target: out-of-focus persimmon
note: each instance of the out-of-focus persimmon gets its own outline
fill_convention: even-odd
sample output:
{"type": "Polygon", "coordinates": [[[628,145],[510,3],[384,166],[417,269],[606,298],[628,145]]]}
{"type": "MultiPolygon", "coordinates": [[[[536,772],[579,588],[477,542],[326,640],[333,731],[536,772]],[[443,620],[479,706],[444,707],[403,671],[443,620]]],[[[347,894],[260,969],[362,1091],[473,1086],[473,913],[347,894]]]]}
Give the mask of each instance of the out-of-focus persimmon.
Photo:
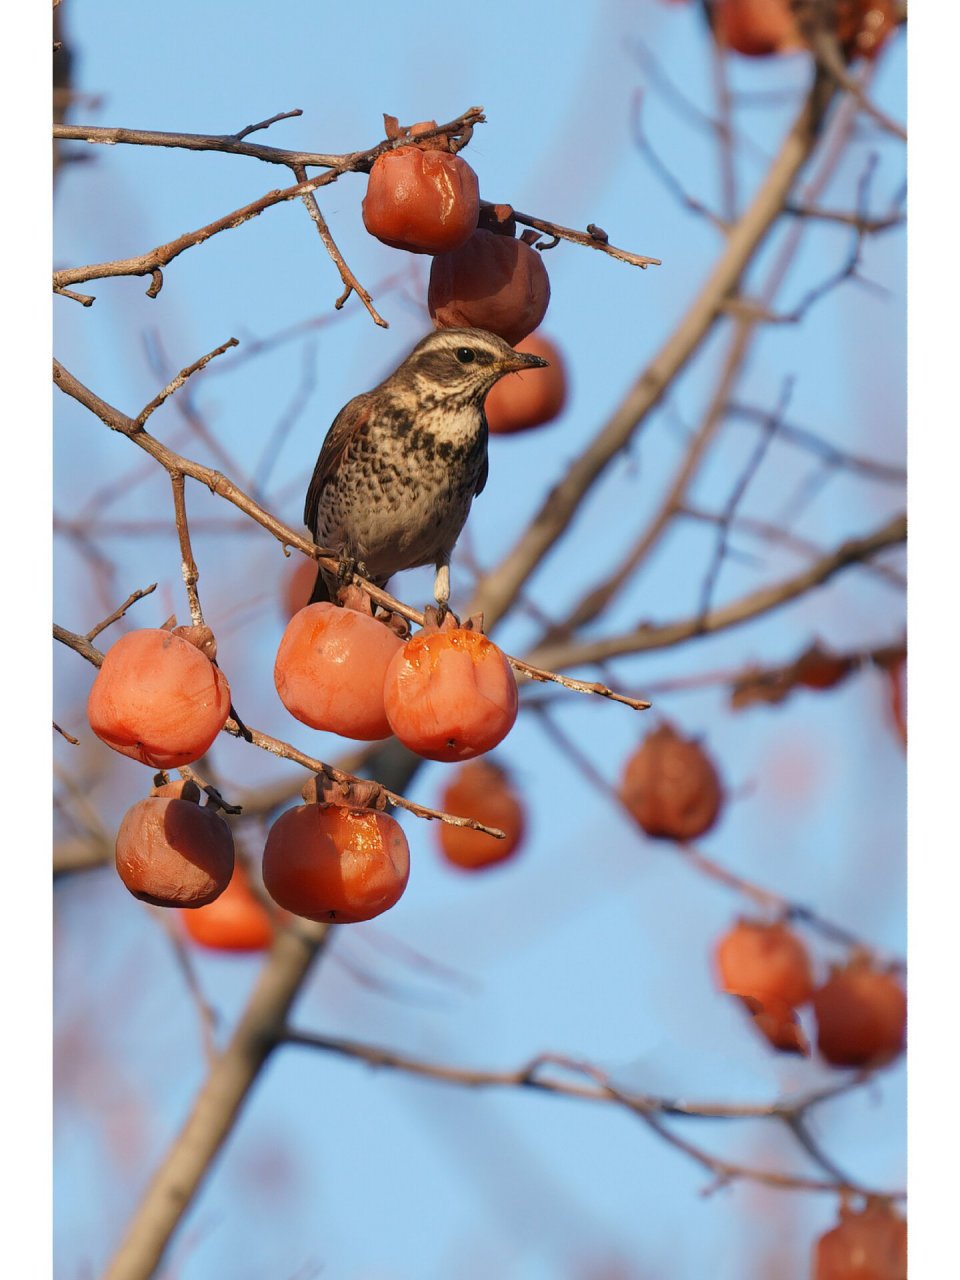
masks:
{"type": "Polygon", "coordinates": [[[841,1206],[838,1224],[820,1238],[814,1248],[813,1280],[907,1280],[907,1224],[889,1202],[872,1197],[859,1212],[848,1206],[841,1206]]]}
{"type": "Polygon", "coordinates": [[[302,557],[297,557],[296,561],[288,570],[282,585],[281,600],[282,616],[286,622],[309,604],[317,576],[317,566],[315,561],[302,557]]]}
{"type": "Polygon", "coordinates": [[[620,790],[622,803],[648,835],[677,840],[690,840],[701,836],[713,826],[719,815],[723,799],[723,789],[715,766],[697,740],[682,738],[670,724],[663,724],[648,735],[626,763],[620,790]]]}
{"type": "Polygon", "coordinates": [[[750,997],[740,997],[750,1014],[753,1026],[776,1051],[807,1057],[810,1053],[810,1046],[795,1009],[782,1001],[770,999],[765,1004],[750,997]]]}
{"type": "Polygon", "coordinates": [[[409,875],[409,849],[403,832],[396,820],[372,809],[340,805],[308,803],[282,813],[269,831],[263,855],[264,888],[281,907],[297,915],[320,922],[349,923],[372,919],[396,904],[405,889],[409,875]]]}
{"type": "Polygon", "coordinates": [[[834,969],[829,979],[813,996],[813,1006],[817,1024],[817,1049],[830,1065],[841,1067],[868,1067],[879,1066],[897,1057],[903,1050],[906,1032],[907,1004],[904,990],[896,975],[878,968],[866,957],[856,956],[844,967],[834,969]]]}
{"type": "Polygon", "coordinates": [[[445,860],[465,870],[476,870],[501,863],[516,853],[524,834],[525,822],[524,808],[505,771],[491,760],[479,758],[464,765],[444,790],[441,803],[444,811],[460,816],[474,818],[505,833],[505,839],[499,840],[477,830],[440,823],[437,828],[438,841],[445,860]]]}
{"type": "Polygon", "coordinates": [[[321,601],[302,609],[289,621],[279,646],[274,669],[275,686],[284,705],[297,719],[315,729],[328,730],[349,738],[370,741],[390,737],[391,729],[384,707],[384,679],[390,662],[403,643],[396,633],[367,613],[321,601]]]}
{"type": "Polygon", "coordinates": [[[513,727],[518,711],[517,687],[513,673],[501,650],[477,629],[452,627],[439,631],[421,631],[410,639],[395,655],[388,668],[383,688],[384,704],[389,724],[400,741],[422,757],[445,762],[462,761],[481,755],[498,745],[513,727]]]}
{"type": "Polygon", "coordinates": [[[229,716],[231,695],[226,677],[195,644],[175,633],[161,629],[141,629],[122,636],[109,648],[90,692],[87,708],[88,720],[95,734],[115,751],[156,768],[174,768],[196,761],[209,749],[229,716]]]}
{"type": "Polygon", "coordinates": [[[135,897],[155,905],[197,908],[211,902],[220,895],[229,883],[234,869],[234,844],[229,826],[211,806],[199,806],[199,790],[193,783],[175,783],[156,790],[151,796],[136,803],[123,817],[116,840],[116,867],[122,881],[135,897]]]}
{"type": "Polygon", "coordinates": [[[711,10],[711,19],[715,39],[721,46],[728,47],[745,56],[761,57],[798,51],[806,47],[791,11],[790,0],[714,0],[711,10]]]}
{"type": "Polygon", "coordinates": [[[778,1005],[793,1008],[809,1000],[815,989],[808,952],[802,941],[782,922],[770,923],[741,919],[718,942],[715,949],[715,962],[720,985],[724,991],[756,1001],[765,1008],[776,1011],[778,1005]]]}
{"type": "Polygon", "coordinates": [[[427,139],[418,144],[411,140],[419,133],[436,127],[435,120],[413,125],[410,131],[411,144],[381,154],[372,166],[362,207],[362,219],[368,232],[392,247],[416,253],[435,254],[454,250],[465,243],[477,227],[479,208],[479,188],[476,174],[467,162],[448,151],[446,138],[427,139]]]}
{"type": "Polygon", "coordinates": [[[496,435],[520,432],[552,421],[561,413],[567,397],[567,378],[564,360],[555,343],[539,334],[534,334],[515,345],[518,351],[539,356],[548,361],[548,367],[510,374],[500,380],[487,395],[484,407],[490,432],[496,435]]]}
{"type": "Polygon", "coordinates": [[[269,913],[252,891],[241,863],[237,862],[230,882],[221,894],[209,904],[183,913],[184,928],[193,942],[213,950],[240,952],[262,951],[272,944],[274,929],[269,913]]]}
{"type": "Polygon", "coordinates": [[[897,5],[891,0],[837,0],[837,36],[846,57],[851,60],[861,56],[871,60],[875,59],[896,28],[898,21],[897,5]]]}
{"type": "Polygon", "coordinates": [[[523,240],[479,228],[459,249],[436,256],[432,262],[428,291],[428,307],[436,328],[477,327],[495,333],[513,346],[531,334],[543,320],[549,302],[550,286],[541,255],[523,240]]]}

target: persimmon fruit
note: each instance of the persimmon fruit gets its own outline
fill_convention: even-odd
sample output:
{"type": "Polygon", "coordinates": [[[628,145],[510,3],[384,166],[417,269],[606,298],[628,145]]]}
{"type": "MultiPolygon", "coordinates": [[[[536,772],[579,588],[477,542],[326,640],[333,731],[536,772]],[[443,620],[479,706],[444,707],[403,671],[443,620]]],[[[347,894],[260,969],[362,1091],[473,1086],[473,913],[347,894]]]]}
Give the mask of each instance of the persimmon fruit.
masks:
{"type": "Polygon", "coordinates": [[[479,228],[460,248],[436,256],[432,262],[428,290],[428,307],[436,328],[477,327],[495,333],[513,346],[531,334],[543,320],[550,298],[549,280],[540,254],[523,240],[479,228]]]}
{"type": "Polygon", "coordinates": [[[409,850],[403,831],[395,820],[373,809],[332,804],[305,804],[284,812],[269,830],[263,856],[263,877],[265,889],[280,906],[297,915],[319,922],[350,923],[372,919],[395,905],[405,889],[409,875],[409,850]]]}
{"type": "Polygon", "coordinates": [[[241,863],[237,862],[230,882],[221,894],[209,904],[183,913],[183,924],[186,932],[193,942],[208,949],[232,952],[260,952],[271,945],[275,929],[268,912],[252,891],[241,863]]]}
{"type": "Polygon", "coordinates": [[[234,845],[231,831],[225,820],[210,805],[200,806],[183,784],[173,784],[166,794],[155,794],[134,804],[121,821],[116,841],[116,867],[122,881],[135,897],[155,905],[198,908],[210,903],[222,893],[229,883],[234,869],[234,845]],[[175,793],[181,788],[182,799],[175,793]]]}
{"type": "Polygon", "coordinates": [[[721,988],[729,993],[750,999],[775,1012],[778,1005],[793,1008],[809,1000],[815,988],[808,951],[800,938],[781,922],[770,923],[741,919],[717,942],[714,957],[721,988]]]}
{"type": "Polygon", "coordinates": [[[907,1008],[906,993],[895,974],[876,968],[868,959],[857,957],[844,967],[834,969],[829,979],[812,997],[817,1026],[817,1048],[822,1057],[833,1066],[855,1068],[882,1065],[897,1057],[903,1050],[906,1031],[907,1008]]]}
{"type": "Polygon", "coordinates": [[[88,720],[95,734],[115,751],[156,768],[175,768],[196,761],[209,749],[229,716],[231,696],[227,678],[200,649],[181,636],[163,629],[140,629],[120,637],[107,652],[90,692],[87,708],[88,720]]]}
{"type": "Polygon", "coordinates": [[[860,1212],[848,1206],[840,1206],[839,1223],[820,1238],[814,1248],[813,1280],[907,1280],[907,1223],[887,1201],[871,1198],[860,1212]]]}
{"type": "Polygon", "coordinates": [[[311,728],[329,730],[347,738],[370,741],[388,738],[392,732],[384,707],[384,680],[389,664],[403,643],[393,630],[366,613],[324,602],[306,606],[293,616],[286,628],[275,660],[274,679],[278,694],[291,714],[311,728]]]}
{"type": "Polygon", "coordinates": [[[280,595],[280,601],[284,622],[288,621],[298,612],[309,604],[317,576],[317,565],[314,560],[298,556],[296,563],[287,571],[280,595]]]}
{"type": "Polygon", "coordinates": [[[490,433],[497,435],[517,433],[550,422],[561,413],[567,398],[567,377],[564,361],[555,343],[545,337],[535,333],[516,344],[516,350],[542,357],[548,361],[548,367],[508,375],[497,382],[487,396],[484,407],[490,433]]]}
{"type": "Polygon", "coordinates": [[[898,22],[897,6],[890,0],[838,0],[836,13],[837,35],[845,56],[850,60],[861,56],[873,61],[896,29],[898,22]]]}
{"type": "Polygon", "coordinates": [[[502,651],[477,629],[451,628],[440,631],[421,631],[410,639],[394,656],[387,670],[383,688],[384,704],[390,726],[400,741],[419,755],[432,760],[450,762],[467,760],[491,750],[507,736],[516,719],[518,708],[517,682],[502,651]]]}
{"type": "Polygon", "coordinates": [[[620,789],[620,796],[624,805],[644,831],[650,836],[678,840],[691,840],[704,834],[715,824],[722,806],[723,790],[717,770],[711,758],[696,740],[684,738],[670,724],[663,724],[648,735],[626,763],[620,789]]]}
{"type": "Polygon", "coordinates": [[[806,47],[791,11],[790,0],[716,0],[711,8],[711,19],[715,39],[721,45],[748,57],[761,57],[797,51],[806,47]]]}
{"type": "MultiPolygon", "coordinates": [[[[467,162],[446,150],[446,139],[441,137],[398,147],[379,156],[372,166],[362,206],[362,218],[367,232],[392,247],[422,254],[435,254],[454,250],[466,242],[477,227],[480,204],[477,175],[467,162]]],[[[412,126],[410,133],[414,138],[418,132],[435,127],[434,121],[412,126]]]]}
{"type": "Polygon", "coordinates": [[[516,853],[522,841],[525,828],[524,808],[505,771],[491,760],[478,759],[465,763],[443,791],[441,804],[445,811],[459,816],[470,817],[503,831],[506,837],[501,840],[476,830],[442,823],[437,828],[439,846],[446,860],[459,868],[472,871],[502,863],[516,853]]]}

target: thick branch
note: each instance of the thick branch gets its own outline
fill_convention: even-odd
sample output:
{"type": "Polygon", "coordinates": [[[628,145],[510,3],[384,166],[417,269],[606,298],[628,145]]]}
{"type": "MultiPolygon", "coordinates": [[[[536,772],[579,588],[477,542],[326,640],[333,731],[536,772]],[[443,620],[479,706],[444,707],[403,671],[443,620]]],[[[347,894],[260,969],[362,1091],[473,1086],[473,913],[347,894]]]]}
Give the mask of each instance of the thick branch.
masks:
{"type": "Polygon", "coordinates": [[[898,515],[874,532],[861,538],[849,540],[796,576],[757,590],[701,616],[656,626],[645,624],[626,634],[565,644],[544,645],[529,655],[532,660],[559,669],[599,663],[618,656],[667,648],[697,636],[713,634],[756,618],[789,602],[824,584],[845,568],[868,561],[879,552],[906,541],[906,516],[898,515]]]}
{"type": "Polygon", "coordinates": [[[329,936],[329,926],[300,922],[279,931],[242,1018],[224,1051],[216,1058],[188,1118],[142,1198],[126,1234],[104,1274],[104,1280],[146,1280],[156,1274],[168,1242],[216,1158],[278,1037],[294,1000],[308,974],[313,961],[329,936]]]}
{"type": "Polygon", "coordinates": [[[818,75],[801,112],[751,206],[731,229],[722,255],[682,321],[644,371],[617,410],[588,448],[567,468],[563,479],[550,491],[530,526],[504,560],[482,580],[469,612],[483,612],[489,626],[499,619],[515,600],[523,584],[572,521],[584,497],[661,398],[669,384],[693,356],[712,329],[748,263],[778,217],[799,172],[811,154],[832,92],[818,75]]]}

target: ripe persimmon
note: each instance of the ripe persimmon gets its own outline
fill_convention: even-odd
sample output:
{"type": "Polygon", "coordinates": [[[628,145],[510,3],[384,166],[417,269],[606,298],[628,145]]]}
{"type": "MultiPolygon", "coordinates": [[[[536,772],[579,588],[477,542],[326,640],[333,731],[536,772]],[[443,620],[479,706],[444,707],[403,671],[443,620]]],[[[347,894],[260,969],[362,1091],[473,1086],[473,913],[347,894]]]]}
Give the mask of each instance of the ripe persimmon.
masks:
{"type": "Polygon", "coordinates": [[[820,1238],[815,1245],[813,1280],[907,1280],[907,1224],[888,1201],[869,1197],[865,1206],[860,1212],[844,1204],[840,1207],[838,1224],[820,1238]]]}
{"type": "Polygon", "coordinates": [[[412,126],[410,145],[400,146],[379,156],[372,166],[362,207],[363,224],[369,233],[392,247],[416,253],[436,254],[456,249],[467,241],[476,228],[480,206],[478,179],[468,163],[448,150],[447,140],[443,136],[417,143],[413,140],[419,132],[435,127],[434,120],[412,126]]]}
{"type": "Polygon", "coordinates": [[[717,943],[714,955],[720,986],[725,991],[757,1002],[764,1007],[775,1011],[778,1004],[794,1008],[810,999],[814,986],[809,955],[803,942],[782,922],[770,923],[741,919],[717,943]]]}
{"type": "Polygon", "coordinates": [[[198,804],[200,791],[193,783],[176,783],[160,789],[131,807],[121,822],[116,841],[116,866],[123,883],[135,897],[155,905],[197,908],[211,902],[220,895],[229,883],[234,869],[234,844],[229,826],[212,806],[198,804]]]}
{"type": "Polygon", "coordinates": [[[489,759],[478,759],[464,764],[444,790],[441,803],[444,811],[460,816],[474,818],[505,833],[505,838],[501,840],[474,829],[453,826],[444,822],[438,825],[437,831],[440,848],[447,861],[465,870],[474,870],[501,863],[516,852],[524,835],[525,821],[524,809],[504,770],[489,759]]]}
{"type": "Polygon", "coordinates": [[[827,982],[813,994],[813,1006],[817,1024],[817,1049],[830,1065],[841,1067],[879,1066],[898,1056],[903,1051],[906,1029],[907,1009],[906,994],[895,974],[878,968],[866,957],[856,956],[845,967],[835,968],[827,982]]]}
{"type": "Polygon", "coordinates": [[[547,368],[526,370],[523,374],[510,374],[500,380],[487,395],[484,407],[489,429],[492,434],[511,434],[544,424],[556,418],[562,410],[567,397],[567,379],[564,361],[556,345],[547,338],[535,333],[515,345],[518,351],[540,356],[548,361],[547,368]]]}
{"type": "Polygon", "coordinates": [[[391,728],[384,709],[383,686],[388,665],[403,643],[396,633],[369,613],[324,602],[309,605],[295,614],[286,627],[275,661],[274,678],[278,694],[291,715],[313,728],[328,730],[349,738],[370,741],[390,737],[391,728]]]}
{"type": "Polygon", "coordinates": [[[208,750],[229,716],[231,696],[227,679],[200,648],[178,634],[161,629],[141,629],[120,637],[107,652],[90,692],[87,708],[88,720],[95,734],[115,751],[156,768],[174,768],[196,761],[208,750]]]}
{"type": "Polygon", "coordinates": [[[308,803],[284,812],[269,830],[263,857],[263,881],[268,893],[281,907],[300,916],[320,922],[349,923],[371,919],[395,905],[405,889],[409,875],[409,850],[403,831],[395,820],[373,809],[341,805],[308,803]]]}
{"type": "Polygon", "coordinates": [[[407,747],[425,758],[447,762],[468,760],[489,751],[504,739],[517,719],[518,703],[516,680],[502,651],[479,630],[450,626],[441,631],[425,629],[411,638],[395,655],[387,670],[383,691],[386,714],[393,732],[407,747]]]}
{"type": "Polygon", "coordinates": [[[275,929],[268,912],[252,891],[241,863],[237,862],[230,882],[221,894],[209,904],[183,913],[184,928],[193,942],[213,950],[241,952],[261,951],[271,946],[275,929]]]}
{"type": "Polygon", "coordinates": [[[431,267],[428,291],[428,307],[436,328],[477,327],[497,334],[514,346],[532,333],[544,318],[550,298],[549,280],[540,254],[524,241],[479,228],[461,247],[435,257],[431,267]]]}
{"type": "Polygon", "coordinates": [[[760,57],[797,51],[806,47],[792,13],[789,0],[716,0],[711,7],[711,21],[715,38],[720,45],[728,47],[745,56],[760,57]]]}
{"type": "Polygon", "coordinates": [[[716,767],[697,740],[682,738],[670,724],[664,724],[649,734],[626,763],[620,790],[622,803],[649,836],[688,841],[704,834],[717,820],[723,800],[723,790],[716,767]]]}

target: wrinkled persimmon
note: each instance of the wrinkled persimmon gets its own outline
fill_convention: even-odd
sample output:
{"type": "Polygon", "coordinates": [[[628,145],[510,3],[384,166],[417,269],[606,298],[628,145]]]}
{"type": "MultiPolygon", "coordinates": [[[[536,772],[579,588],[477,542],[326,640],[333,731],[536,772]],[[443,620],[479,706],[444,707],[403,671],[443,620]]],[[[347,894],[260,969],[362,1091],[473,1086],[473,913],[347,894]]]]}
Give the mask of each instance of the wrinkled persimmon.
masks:
{"type": "Polygon", "coordinates": [[[903,1050],[906,1031],[907,1009],[906,993],[895,974],[876,968],[867,958],[857,957],[844,967],[834,969],[829,979],[813,996],[813,1006],[817,1024],[817,1050],[830,1065],[841,1067],[879,1066],[897,1057],[903,1050]]]}
{"type": "Polygon", "coordinates": [[[742,919],[720,939],[715,948],[715,962],[721,988],[729,993],[750,999],[774,1010],[778,1004],[793,1008],[810,1000],[814,987],[809,955],[803,942],[783,922],[767,923],[742,919]]]}
{"type": "Polygon", "coordinates": [[[275,662],[274,677],[278,694],[291,715],[313,728],[331,731],[348,738],[370,741],[389,737],[392,731],[384,709],[383,688],[387,667],[403,643],[396,633],[367,613],[322,602],[309,605],[292,617],[282,637],[275,662]]]}
{"type": "MultiPolygon", "coordinates": [[[[369,233],[392,247],[415,253],[437,254],[456,249],[467,241],[476,228],[480,206],[478,181],[475,173],[467,162],[446,150],[446,140],[443,136],[386,151],[376,159],[371,169],[362,207],[363,224],[369,233]]],[[[411,136],[436,125],[434,121],[411,127],[411,136]]]]}
{"type": "Polygon", "coordinates": [[[444,790],[441,802],[443,810],[457,816],[474,818],[486,825],[503,831],[505,839],[498,839],[478,830],[441,823],[437,828],[439,845],[446,860],[462,869],[473,870],[501,863],[516,852],[523,838],[525,823],[524,809],[504,770],[490,760],[478,759],[464,765],[444,790]]]}
{"type": "Polygon", "coordinates": [[[274,929],[269,913],[252,891],[241,863],[237,862],[230,882],[221,894],[209,904],[183,913],[183,925],[192,942],[213,950],[240,952],[260,951],[269,947],[273,941],[274,929]]]}
{"type": "Polygon", "coordinates": [[[521,239],[480,229],[458,249],[436,256],[431,267],[428,291],[428,307],[436,328],[477,327],[495,333],[513,346],[531,334],[543,320],[550,298],[549,280],[540,254],[521,239]]]}
{"type": "Polygon", "coordinates": [[[349,923],[371,919],[394,906],[404,891],[409,875],[409,850],[403,831],[395,820],[373,809],[331,804],[304,804],[282,814],[269,830],[263,857],[263,882],[268,893],[282,907],[295,914],[318,922],[349,923]]]}
{"type": "Polygon", "coordinates": [[[548,361],[548,367],[509,374],[496,383],[486,397],[484,408],[490,432],[495,435],[516,433],[550,422],[560,414],[566,401],[567,381],[564,361],[556,345],[537,333],[515,344],[518,351],[539,356],[548,361]]]}
{"type": "Polygon", "coordinates": [[[229,716],[231,696],[226,677],[199,648],[180,636],[162,629],[142,629],[121,636],[107,652],[88,699],[87,712],[92,731],[115,751],[156,768],[174,768],[196,761],[209,749],[229,716]]]}
{"type": "Polygon", "coordinates": [[[281,587],[280,604],[284,622],[288,621],[297,613],[309,604],[317,578],[317,566],[315,561],[300,556],[297,561],[287,572],[281,587]]]}
{"type": "Polygon", "coordinates": [[[392,731],[411,750],[428,759],[449,762],[467,760],[491,750],[507,736],[516,719],[518,708],[517,682],[502,651],[481,632],[463,627],[416,634],[396,653],[388,668],[384,685],[384,706],[392,731]]]}
{"type": "Polygon", "coordinates": [[[211,902],[221,894],[230,882],[234,867],[234,844],[229,826],[212,807],[199,805],[194,799],[178,798],[172,787],[172,793],[153,795],[136,803],[123,817],[116,840],[116,867],[122,881],[135,897],[155,905],[197,908],[211,902]]]}
{"type": "Polygon", "coordinates": [[[715,765],[697,740],[682,737],[670,724],[663,724],[648,735],[626,763],[619,793],[622,803],[645,832],[650,836],[684,841],[700,837],[713,826],[719,816],[723,799],[723,790],[715,765]]]}

